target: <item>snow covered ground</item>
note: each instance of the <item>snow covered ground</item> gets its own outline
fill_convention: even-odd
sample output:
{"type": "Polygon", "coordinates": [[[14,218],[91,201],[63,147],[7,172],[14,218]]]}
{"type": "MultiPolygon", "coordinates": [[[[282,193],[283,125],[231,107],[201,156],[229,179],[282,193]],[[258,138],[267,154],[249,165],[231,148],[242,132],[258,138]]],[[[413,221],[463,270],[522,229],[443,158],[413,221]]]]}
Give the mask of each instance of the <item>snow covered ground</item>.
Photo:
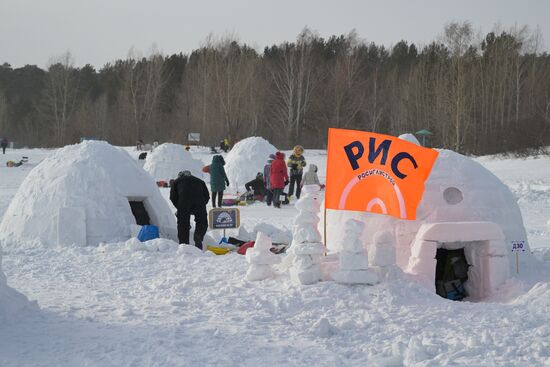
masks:
{"type": "MultiPolygon", "coordinates": [[[[217,256],[162,240],[153,241],[144,246],[134,240],[95,247],[46,247],[31,243],[3,242],[2,268],[11,286],[37,302],[39,307],[26,309],[16,318],[0,326],[0,366],[255,366],[259,365],[290,366],[316,365],[321,366],[431,366],[454,365],[485,366],[550,366],[550,180],[550,157],[506,158],[494,156],[477,159],[509,186],[518,198],[531,246],[540,261],[534,269],[523,269],[520,275],[508,282],[503,290],[486,302],[478,303],[448,301],[413,282],[406,276],[374,286],[345,286],[329,281],[310,286],[299,286],[291,282],[286,274],[261,282],[244,281],[247,265],[244,256],[236,254],[217,256]]],[[[49,150],[9,150],[5,156],[0,156],[0,218],[30,169],[53,151],[49,150]],[[18,160],[24,155],[29,157],[29,163],[17,168],[6,168],[7,159],[18,160]]],[[[247,232],[261,229],[281,241],[288,241],[292,220],[296,212],[292,205],[279,210],[256,204],[241,209],[241,222],[247,232]]],[[[306,151],[307,160],[318,165],[320,179],[324,182],[326,151],[306,151]]],[[[193,155],[207,164],[211,158],[208,149],[192,150],[193,155]]],[[[161,189],[164,196],[168,197],[168,189],[161,189]]]]}

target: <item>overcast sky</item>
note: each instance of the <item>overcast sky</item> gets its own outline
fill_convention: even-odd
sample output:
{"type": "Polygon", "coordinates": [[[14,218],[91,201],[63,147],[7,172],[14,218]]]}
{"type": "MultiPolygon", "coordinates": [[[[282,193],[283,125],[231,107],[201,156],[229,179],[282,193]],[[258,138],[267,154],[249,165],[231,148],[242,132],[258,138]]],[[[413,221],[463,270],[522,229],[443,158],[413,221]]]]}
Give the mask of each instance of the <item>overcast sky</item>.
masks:
{"type": "Polygon", "coordinates": [[[275,0],[271,1],[251,0],[191,0],[0,0],[0,63],[7,62],[17,67],[32,63],[44,67],[50,59],[69,50],[78,65],[91,64],[98,67],[116,59],[125,57],[132,46],[146,54],[154,43],[165,54],[181,52],[187,53],[199,47],[210,32],[216,35],[231,32],[238,35],[240,40],[261,50],[266,45],[294,40],[301,29],[307,26],[325,37],[347,33],[354,28],[362,39],[390,46],[402,39],[421,45],[428,43],[442,33],[444,25],[450,21],[469,20],[476,29],[488,33],[498,21],[506,28],[516,25],[539,26],[545,38],[544,47],[547,51],[550,38],[550,0],[456,0],[452,1],[436,0],[330,0],[275,0]]]}

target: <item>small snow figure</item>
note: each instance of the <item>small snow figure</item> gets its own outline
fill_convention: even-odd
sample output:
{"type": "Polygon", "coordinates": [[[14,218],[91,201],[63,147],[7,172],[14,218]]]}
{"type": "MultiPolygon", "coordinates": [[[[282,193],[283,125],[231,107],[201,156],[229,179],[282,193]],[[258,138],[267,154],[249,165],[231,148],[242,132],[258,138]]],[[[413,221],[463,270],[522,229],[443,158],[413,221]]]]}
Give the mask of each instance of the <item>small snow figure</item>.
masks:
{"type": "Polygon", "coordinates": [[[372,285],[378,283],[378,277],[376,273],[368,269],[368,257],[364,254],[363,245],[361,239],[361,235],[364,229],[364,224],[357,220],[349,219],[345,224],[345,235],[342,244],[342,250],[340,253],[340,270],[333,273],[332,276],[335,281],[339,283],[350,284],[367,284],[372,285]]]}
{"type": "Polygon", "coordinates": [[[320,264],[321,258],[325,251],[325,247],[321,242],[321,235],[317,228],[319,221],[320,201],[318,195],[319,190],[319,185],[305,185],[302,191],[303,195],[295,205],[299,212],[294,221],[294,225],[293,242],[291,248],[291,252],[295,256],[290,271],[291,280],[304,284],[313,284],[321,280],[322,274],[320,264]]]}
{"type": "Polygon", "coordinates": [[[374,268],[381,277],[393,277],[400,271],[396,265],[396,250],[394,238],[391,232],[387,231],[379,231],[374,234],[372,246],[370,246],[368,255],[369,261],[369,265],[374,268]]]}
{"type": "Polygon", "coordinates": [[[272,265],[276,264],[280,262],[280,258],[271,252],[272,243],[270,238],[262,232],[258,232],[255,242],[254,247],[247,250],[246,255],[246,259],[250,265],[245,278],[250,281],[257,281],[267,279],[273,275],[272,265]]]}

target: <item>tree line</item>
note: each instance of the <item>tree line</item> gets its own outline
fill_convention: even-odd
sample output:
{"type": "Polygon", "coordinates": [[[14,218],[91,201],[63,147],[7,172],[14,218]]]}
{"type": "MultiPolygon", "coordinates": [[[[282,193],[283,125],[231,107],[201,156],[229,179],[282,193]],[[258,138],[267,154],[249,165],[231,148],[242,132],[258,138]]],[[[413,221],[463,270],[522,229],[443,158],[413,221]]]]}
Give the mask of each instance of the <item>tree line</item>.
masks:
{"type": "Polygon", "coordinates": [[[403,40],[390,47],[365,42],[354,32],[324,39],[306,27],[294,41],[265,47],[262,53],[230,36],[208,37],[200,48],[188,54],[163,55],[153,49],[144,57],[131,48],[127,57],[104,65],[99,71],[90,65],[75,68],[72,56],[68,52],[52,60],[44,71],[35,64],[13,69],[7,62],[0,66],[0,133],[23,145],[50,147],[78,142],[81,137],[97,137],[118,145],[132,145],[139,139],[149,142],[154,140],[186,143],[188,133],[200,132],[202,144],[213,145],[225,137],[233,140],[255,135],[264,137],[282,149],[298,144],[313,148],[325,148],[328,127],[366,130],[394,135],[426,129],[434,133],[427,138],[427,145],[446,148],[470,154],[483,154],[541,148],[550,144],[550,54],[541,51],[541,35],[525,27],[508,30],[494,30],[482,36],[476,36],[471,24],[454,22],[445,26],[442,37],[420,48],[403,40]]]}

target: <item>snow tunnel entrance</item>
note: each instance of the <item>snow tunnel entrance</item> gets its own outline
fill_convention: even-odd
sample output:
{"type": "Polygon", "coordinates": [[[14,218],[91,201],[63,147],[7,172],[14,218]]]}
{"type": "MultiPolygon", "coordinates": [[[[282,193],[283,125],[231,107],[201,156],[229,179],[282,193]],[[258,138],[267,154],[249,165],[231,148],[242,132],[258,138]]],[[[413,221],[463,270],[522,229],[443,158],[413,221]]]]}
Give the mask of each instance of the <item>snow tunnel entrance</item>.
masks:
{"type": "Polygon", "coordinates": [[[442,297],[453,300],[461,300],[468,296],[465,288],[465,284],[468,279],[468,268],[469,268],[463,248],[453,250],[449,250],[444,248],[438,248],[436,254],[436,266],[435,283],[436,293],[442,297]]]}
{"type": "Polygon", "coordinates": [[[150,217],[146,209],[143,201],[129,200],[129,202],[131,209],[133,215],[136,221],[136,224],[141,226],[146,225],[150,225],[150,217]]]}

